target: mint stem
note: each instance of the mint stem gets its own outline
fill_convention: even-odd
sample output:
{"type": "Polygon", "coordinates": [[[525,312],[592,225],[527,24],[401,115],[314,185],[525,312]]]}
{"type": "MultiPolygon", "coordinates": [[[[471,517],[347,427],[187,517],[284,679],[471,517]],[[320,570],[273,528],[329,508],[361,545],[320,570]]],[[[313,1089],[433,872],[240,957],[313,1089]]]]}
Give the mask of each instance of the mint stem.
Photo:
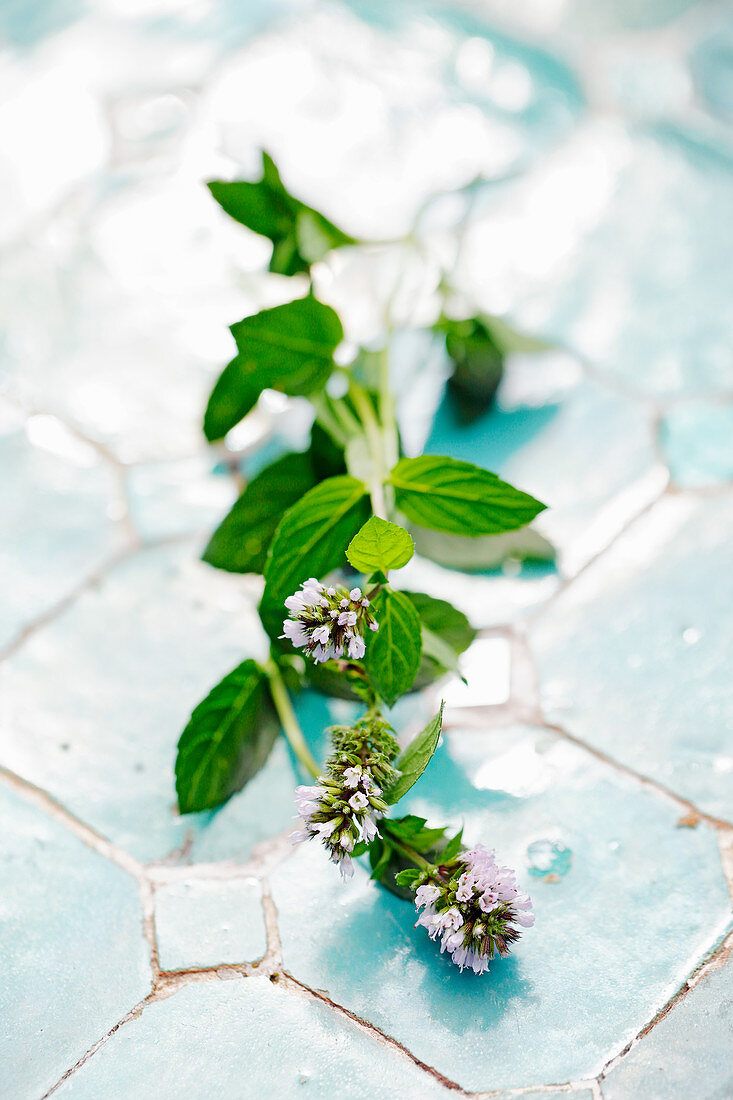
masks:
{"type": "Polygon", "coordinates": [[[384,832],[388,834],[390,843],[394,847],[399,851],[411,862],[417,867],[426,872],[432,877],[436,874],[436,870],[435,866],[426,860],[410,846],[395,836],[390,829],[386,819],[382,819],[380,825],[384,832]]]}
{"type": "Polygon", "coordinates": [[[296,757],[303,765],[317,780],[320,776],[322,771],[309,750],[293,708],[289,694],[277,664],[270,658],[263,667],[269,681],[271,695],[284,733],[296,757]]]}

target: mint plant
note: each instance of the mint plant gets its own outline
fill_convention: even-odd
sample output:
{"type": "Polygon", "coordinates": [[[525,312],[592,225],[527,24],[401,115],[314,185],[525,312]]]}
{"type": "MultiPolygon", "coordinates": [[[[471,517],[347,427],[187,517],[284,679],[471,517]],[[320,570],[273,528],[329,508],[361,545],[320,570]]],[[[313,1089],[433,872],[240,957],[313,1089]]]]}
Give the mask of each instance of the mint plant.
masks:
{"type": "MultiPolygon", "coordinates": [[[[295,796],[301,827],[291,835],[294,842],[317,840],[346,877],[353,873],[353,858],[368,857],[373,878],[418,906],[419,922],[460,967],[482,974],[495,954],[504,955],[532,919],[530,899],[518,890],[513,873],[481,845],[467,851],[460,832],[452,837],[415,815],[393,816],[393,809],[423,775],[439,742],[443,708],[402,752],[388,712],[399,698],[457,670],[459,657],[476,634],[463,614],[446,601],[402,589],[394,576],[408,563],[427,532],[441,533],[441,554],[453,539],[487,540],[527,526],[545,505],[481,467],[439,455],[403,455],[389,370],[387,331],[382,348],[361,351],[347,367],[334,358],[345,333],[336,311],[314,295],[312,282],[308,294],[244,319],[231,327],[237,352],[214,385],[203,421],[207,439],[218,442],[253,409],[265,388],[309,399],[314,411],[309,447],[281,456],[253,478],[212,536],[202,558],[217,569],[264,576],[259,615],[271,647],[267,661],[244,660],[197,706],[179,740],[175,785],[181,814],[218,807],[239,790],[262,768],[280,731],[314,784],[297,788],[295,796]],[[354,724],[330,729],[332,751],[322,767],[313,757],[297,721],[291,694],[305,687],[362,703],[363,714],[354,724]]],[[[271,158],[264,153],[261,181],[211,182],[210,192],[230,216],[273,242],[270,271],[289,276],[306,274],[333,249],[362,245],[287,191],[271,158]]],[[[491,399],[509,342],[507,327],[484,316],[450,320],[444,309],[432,328],[443,335],[454,366],[453,386],[474,403],[491,399]]]]}

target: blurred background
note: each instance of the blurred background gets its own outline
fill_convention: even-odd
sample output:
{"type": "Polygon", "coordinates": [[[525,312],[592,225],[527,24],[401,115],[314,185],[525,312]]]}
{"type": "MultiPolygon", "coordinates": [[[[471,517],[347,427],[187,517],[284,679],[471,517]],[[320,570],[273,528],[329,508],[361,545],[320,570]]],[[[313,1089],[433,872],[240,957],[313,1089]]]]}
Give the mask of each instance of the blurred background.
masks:
{"type": "MultiPolygon", "coordinates": [[[[411,242],[338,254],[318,268],[317,291],[343,313],[350,342],[367,344],[382,332],[388,298],[394,328],[408,330],[433,320],[440,267],[449,267],[462,309],[489,311],[562,350],[530,362],[519,358],[504,385],[495,422],[476,424],[453,449],[502,472],[551,504],[543,528],[574,570],[662,487],[666,467],[680,485],[706,485],[731,476],[731,411],[719,401],[733,386],[730,229],[732,219],[733,16],[729,5],[665,0],[439,4],[98,0],[6,0],[0,9],[0,307],[4,450],[13,472],[2,562],[8,582],[0,632],[5,643],[135,534],[143,539],[202,528],[222,515],[233,493],[201,443],[201,414],[211,382],[233,351],[226,325],[304,289],[264,272],[271,245],[228,220],[202,185],[207,178],[256,177],[261,146],[272,152],[290,189],[356,236],[382,241],[411,236],[411,242]]],[[[427,442],[447,369],[438,350],[406,332],[396,341],[394,373],[411,402],[401,417],[408,450],[427,442]]],[[[245,453],[280,428],[291,435],[299,414],[267,401],[228,443],[245,453]]],[[[446,412],[427,447],[444,449],[454,426],[446,412]]]]}
{"type": "MultiPolygon", "coordinates": [[[[455,1035],[444,1030],[457,996],[429,951],[402,940],[372,944],[370,923],[354,926],[373,951],[345,973],[304,935],[330,885],[323,878],[303,926],[293,916],[321,871],[289,859],[278,904],[303,978],[374,1022],[466,1088],[522,1087],[594,1076],[673,996],[728,925],[718,840],[729,862],[733,751],[728,738],[733,452],[733,11],[731,4],[689,0],[476,0],[463,3],[205,0],[0,0],[0,677],[3,681],[0,811],[13,857],[9,896],[24,898],[15,933],[26,951],[5,991],[6,1005],[22,1000],[28,1057],[11,1080],[11,1096],[41,1095],[148,991],[150,976],[140,934],[139,898],[110,888],[88,847],[140,876],[150,932],[152,893],[183,867],[202,877],[216,860],[243,865],[290,826],[295,769],[280,741],[259,777],[218,813],[177,817],[172,772],[176,741],[192,707],[242,656],[264,652],[255,610],[259,579],[218,573],[198,560],[206,539],[236,497],[238,481],[308,436],[308,409],[271,392],[220,447],[207,447],[200,427],[209,390],[234,348],[228,325],[306,290],[307,282],[267,273],[270,245],[227,217],[204,187],[207,179],[259,178],[261,148],[271,152],[290,191],[369,244],[332,253],[314,269],[316,292],[344,318],[347,355],[392,331],[391,365],[405,450],[447,453],[485,466],[547,503],[530,550],[488,563],[418,557],[403,571],[403,585],[454,601],[482,633],[467,657],[468,690],[452,683],[447,737],[415,811],[445,819],[461,811],[477,836],[489,831],[537,895],[538,927],[516,971],[501,968],[488,996],[462,985],[462,1040],[472,1008],[476,1044],[455,1064],[455,1035]],[[450,368],[443,345],[426,331],[439,311],[438,284],[447,271],[456,315],[487,312],[536,342],[513,341],[494,406],[470,418],[445,390],[450,368]],[[396,974],[378,971],[394,956],[421,975],[414,1030],[396,974]],[[72,853],[56,835],[57,816],[83,839],[72,853]],[[11,788],[42,807],[26,825],[11,788]],[[49,1022],[48,997],[68,1006],[62,1026],[49,1022]],[[484,1055],[486,1027],[495,1045],[490,1067],[484,1055]],[[50,983],[29,990],[31,969],[50,983]]],[[[198,926],[173,906],[170,970],[187,967],[227,903],[217,896],[198,926]]],[[[343,712],[310,695],[297,704],[309,736],[343,712]]],[[[408,699],[402,732],[413,730],[432,700],[408,699]]],[[[698,1092],[693,1055],[680,1063],[681,1096],[698,1092]]],[[[624,1078],[615,1096],[653,1095],[624,1078]]]]}

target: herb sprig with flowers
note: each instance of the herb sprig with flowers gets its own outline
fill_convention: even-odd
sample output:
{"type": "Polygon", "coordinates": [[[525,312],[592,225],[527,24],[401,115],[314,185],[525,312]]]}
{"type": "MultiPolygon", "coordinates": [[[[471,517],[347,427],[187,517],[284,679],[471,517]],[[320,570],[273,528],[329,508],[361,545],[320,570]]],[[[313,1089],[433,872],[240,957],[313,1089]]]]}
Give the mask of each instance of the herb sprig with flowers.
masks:
{"type": "MultiPolygon", "coordinates": [[[[420,924],[459,967],[483,973],[494,955],[504,955],[533,919],[530,899],[517,888],[514,873],[482,845],[467,849],[460,832],[451,837],[415,815],[393,816],[393,809],[422,776],[440,740],[443,708],[403,752],[384,712],[402,696],[458,669],[458,659],[475,635],[466,617],[447,602],[396,587],[391,576],[408,563],[427,532],[440,533],[442,557],[453,540],[505,535],[528,525],[545,506],[485,469],[444,456],[402,454],[390,377],[388,332],[382,348],[362,352],[346,367],[333,358],[345,335],[337,312],[314,295],[312,280],[308,295],[248,317],[231,327],[238,352],[215,384],[206,411],[203,430],[211,443],[222,439],[253,409],[265,388],[311,400],[314,416],[309,448],[279,457],[248,484],[205,548],[204,561],[231,572],[263,574],[264,587],[258,611],[272,649],[266,663],[245,659],[197,706],[180,738],[175,771],[180,812],[215,808],[241,789],[263,766],[280,730],[314,783],[294,792],[301,827],[292,833],[293,842],[317,840],[346,878],[353,874],[353,858],[368,855],[374,879],[415,903],[420,924]],[[363,703],[363,714],[354,724],[330,728],[331,752],[323,767],[315,761],[297,722],[290,695],[305,686],[363,703]]],[[[271,158],[264,154],[261,181],[211,182],[211,194],[234,219],[273,242],[270,271],[290,276],[306,273],[334,249],[364,245],[288,192],[271,158]]],[[[451,320],[444,307],[433,325],[454,364],[453,387],[484,408],[500,375],[506,326],[483,315],[451,320]]],[[[450,288],[445,273],[440,285],[446,307],[450,288]]]]}

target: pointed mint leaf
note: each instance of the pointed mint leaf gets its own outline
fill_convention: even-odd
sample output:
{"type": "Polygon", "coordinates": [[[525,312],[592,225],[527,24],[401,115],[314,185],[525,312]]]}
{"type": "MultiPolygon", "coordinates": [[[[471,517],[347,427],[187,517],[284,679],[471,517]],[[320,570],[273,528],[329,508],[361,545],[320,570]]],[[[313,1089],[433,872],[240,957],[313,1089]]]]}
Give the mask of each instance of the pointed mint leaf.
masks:
{"type": "Polygon", "coordinates": [[[385,801],[393,805],[407,793],[423,774],[437,747],[442,727],[444,703],[441,703],[440,711],[413,740],[402,753],[395,765],[401,774],[394,784],[384,795],[385,801]]]}
{"type": "Polygon", "coordinates": [[[384,588],[373,601],[373,608],[378,625],[377,631],[368,639],[365,661],[366,670],[375,689],[388,706],[393,706],[397,699],[410,689],[420,666],[421,642],[420,620],[410,599],[402,592],[384,588]]]}
{"type": "Polygon", "coordinates": [[[283,183],[273,159],[263,150],[262,157],[263,164],[262,177],[259,181],[209,181],[208,186],[213,197],[231,217],[254,232],[270,239],[274,245],[269,267],[270,271],[288,276],[309,271],[311,264],[323,258],[330,250],[357,242],[337,227],[322,214],[291,195],[283,183]]]}
{"type": "Polygon", "coordinates": [[[334,368],[333,353],[343,338],[343,329],[336,311],[311,296],[258,312],[230,327],[238,348],[238,355],[225,367],[210,396],[204,419],[204,432],[210,442],[224,437],[254,406],[263,390],[269,388],[293,396],[305,396],[323,388],[334,368]]]}
{"type": "Polygon", "coordinates": [[[175,769],[179,811],[183,814],[217,807],[245,785],[259,770],[266,761],[279,730],[279,725],[269,693],[265,675],[254,660],[248,659],[239,665],[223,679],[195,709],[179,740],[175,769]]]}
{"type": "Polygon", "coordinates": [[[263,573],[269,545],[284,512],[299,500],[317,482],[308,453],[291,453],[283,456],[262,470],[247,486],[212,536],[201,559],[219,569],[239,573],[263,573]]]}
{"type": "Polygon", "coordinates": [[[441,456],[423,455],[416,458],[401,458],[389,475],[389,482],[394,488],[397,508],[412,522],[431,529],[470,536],[494,534],[519,528],[530,522],[545,506],[531,496],[502,481],[494,474],[472,464],[441,456]]]}
{"type": "Polygon", "coordinates": [[[404,528],[376,516],[372,516],[352,540],[346,552],[347,559],[356,570],[365,574],[379,572],[386,574],[389,570],[401,568],[413,557],[414,545],[412,538],[404,528]]]}
{"type": "Polygon", "coordinates": [[[365,485],[348,474],[326,479],[309,491],[284,514],[270,545],[265,571],[266,584],[260,605],[260,613],[266,630],[274,642],[282,633],[283,620],[287,615],[283,600],[298,589],[301,583],[311,576],[321,578],[344,563],[346,549],[351,539],[368,518],[370,509],[365,485]]]}

